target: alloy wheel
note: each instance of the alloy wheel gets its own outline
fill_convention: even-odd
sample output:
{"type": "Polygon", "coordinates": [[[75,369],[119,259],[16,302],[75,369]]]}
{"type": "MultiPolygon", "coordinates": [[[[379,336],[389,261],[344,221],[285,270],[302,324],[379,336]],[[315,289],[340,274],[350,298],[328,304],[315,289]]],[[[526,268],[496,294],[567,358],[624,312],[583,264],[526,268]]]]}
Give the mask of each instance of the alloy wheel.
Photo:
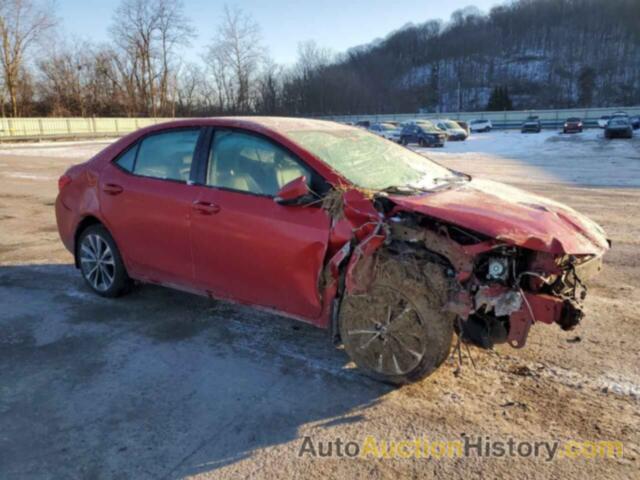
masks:
{"type": "Polygon", "coordinates": [[[93,233],[86,236],[82,241],[80,248],[80,260],[82,273],[85,278],[93,288],[101,292],[108,290],[114,282],[116,271],[116,265],[113,253],[107,241],[99,235],[93,233]]]}
{"type": "Polygon", "coordinates": [[[415,369],[420,363],[425,355],[427,340],[425,325],[415,306],[399,292],[385,286],[376,286],[370,296],[353,297],[349,300],[358,304],[357,309],[365,314],[349,320],[344,331],[347,337],[342,340],[349,345],[356,363],[380,374],[394,376],[407,374],[415,369]]]}

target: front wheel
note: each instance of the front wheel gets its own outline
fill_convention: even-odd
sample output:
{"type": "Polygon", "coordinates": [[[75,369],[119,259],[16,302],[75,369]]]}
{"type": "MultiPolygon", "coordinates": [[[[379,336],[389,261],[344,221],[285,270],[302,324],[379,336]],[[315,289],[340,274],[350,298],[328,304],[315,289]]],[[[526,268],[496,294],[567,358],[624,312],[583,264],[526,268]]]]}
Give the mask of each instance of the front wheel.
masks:
{"type": "Polygon", "coordinates": [[[356,365],[368,375],[379,380],[398,385],[415,382],[433,373],[446,359],[449,353],[453,336],[454,316],[442,311],[447,291],[447,280],[440,268],[432,263],[421,272],[418,266],[390,258],[379,262],[373,284],[364,295],[345,295],[341,304],[339,316],[340,335],[346,351],[356,365]]]}
{"type": "Polygon", "coordinates": [[[103,225],[92,225],[84,230],[80,235],[78,242],[78,259],[82,276],[90,288],[99,295],[106,297],[117,297],[126,292],[132,283],[127,273],[119,251],[111,235],[103,225]]]}

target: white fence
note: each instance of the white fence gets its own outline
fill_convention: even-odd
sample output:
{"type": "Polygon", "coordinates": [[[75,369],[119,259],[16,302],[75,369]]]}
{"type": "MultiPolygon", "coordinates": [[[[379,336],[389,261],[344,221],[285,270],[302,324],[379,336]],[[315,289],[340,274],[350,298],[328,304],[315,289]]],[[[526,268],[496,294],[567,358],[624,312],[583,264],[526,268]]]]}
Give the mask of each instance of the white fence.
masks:
{"type": "Polygon", "coordinates": [[[104,136],[120,136],[146,126],[171,120],[171,118],[65,118],[42,117],[44,118],[0,118],[0,140],[23,139],[56,138],[93,137],[104,136]]]}
{"type": "MultiPolygon", "coordinates": [[[[42,118],[0,118],[0,141],[5,140],[92,137],[105,136],[119,136],[149,125],[172,120],[171,118],[56,118],[44,117],[42,118]]],[[[495,112],[451,112],[445,113],[358,115],[326,116],[320,118],[344,122],[367,121],[371,122],[390,121],[402,121],[416,119],[450,118],[456,120],[490,119],[495,128],[518,128],[529,115],[538,115],[545,128],[558,128],[569,117],[582,117],[586,127],[595,126],[598,118],[603,115],[609,115],[617,111],[623,111],[631,115],[640,115],[640,106],[628,107],[581,109],[515,111],[495,112]]]]}

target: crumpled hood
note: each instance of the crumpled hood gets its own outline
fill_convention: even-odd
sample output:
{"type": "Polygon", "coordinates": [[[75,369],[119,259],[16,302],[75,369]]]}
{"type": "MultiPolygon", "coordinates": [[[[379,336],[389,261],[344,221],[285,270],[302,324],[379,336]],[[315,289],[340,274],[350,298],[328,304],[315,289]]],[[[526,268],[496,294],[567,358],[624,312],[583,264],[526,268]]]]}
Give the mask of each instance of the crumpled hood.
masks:
{"type": "Polygon", "coordinates": [[[390,199],[402,210],[414,211],[497,239],[506,243],[554,254],[602,254],[610,247],[605,233],[599,225],[565,205],[528,192],[493,181],[474,179],[469,182],[447,186],[442,189],[416,196],[391,195],[390,199]]]}

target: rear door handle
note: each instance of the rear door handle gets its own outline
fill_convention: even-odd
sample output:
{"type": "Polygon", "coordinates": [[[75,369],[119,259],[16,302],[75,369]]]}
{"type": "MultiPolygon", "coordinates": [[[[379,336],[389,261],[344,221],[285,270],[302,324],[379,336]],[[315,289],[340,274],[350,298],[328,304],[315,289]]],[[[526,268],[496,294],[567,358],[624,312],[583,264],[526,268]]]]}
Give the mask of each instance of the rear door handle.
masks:
{"type": "Polygon", "coordinates": [[[103,186],[103,190],[106,194],[113,195],[117,195],[123,192],[123,188],[120,185],[108,183],[103,186]]]}
{"type": "Polygon", "coordinates": [[[197,201],[193,203],[193,209],[197,212],[203,215],[210,215],[218,213],[220,211],[220,207],[216,204],[210,202],[202,201],[197,201]]]}

